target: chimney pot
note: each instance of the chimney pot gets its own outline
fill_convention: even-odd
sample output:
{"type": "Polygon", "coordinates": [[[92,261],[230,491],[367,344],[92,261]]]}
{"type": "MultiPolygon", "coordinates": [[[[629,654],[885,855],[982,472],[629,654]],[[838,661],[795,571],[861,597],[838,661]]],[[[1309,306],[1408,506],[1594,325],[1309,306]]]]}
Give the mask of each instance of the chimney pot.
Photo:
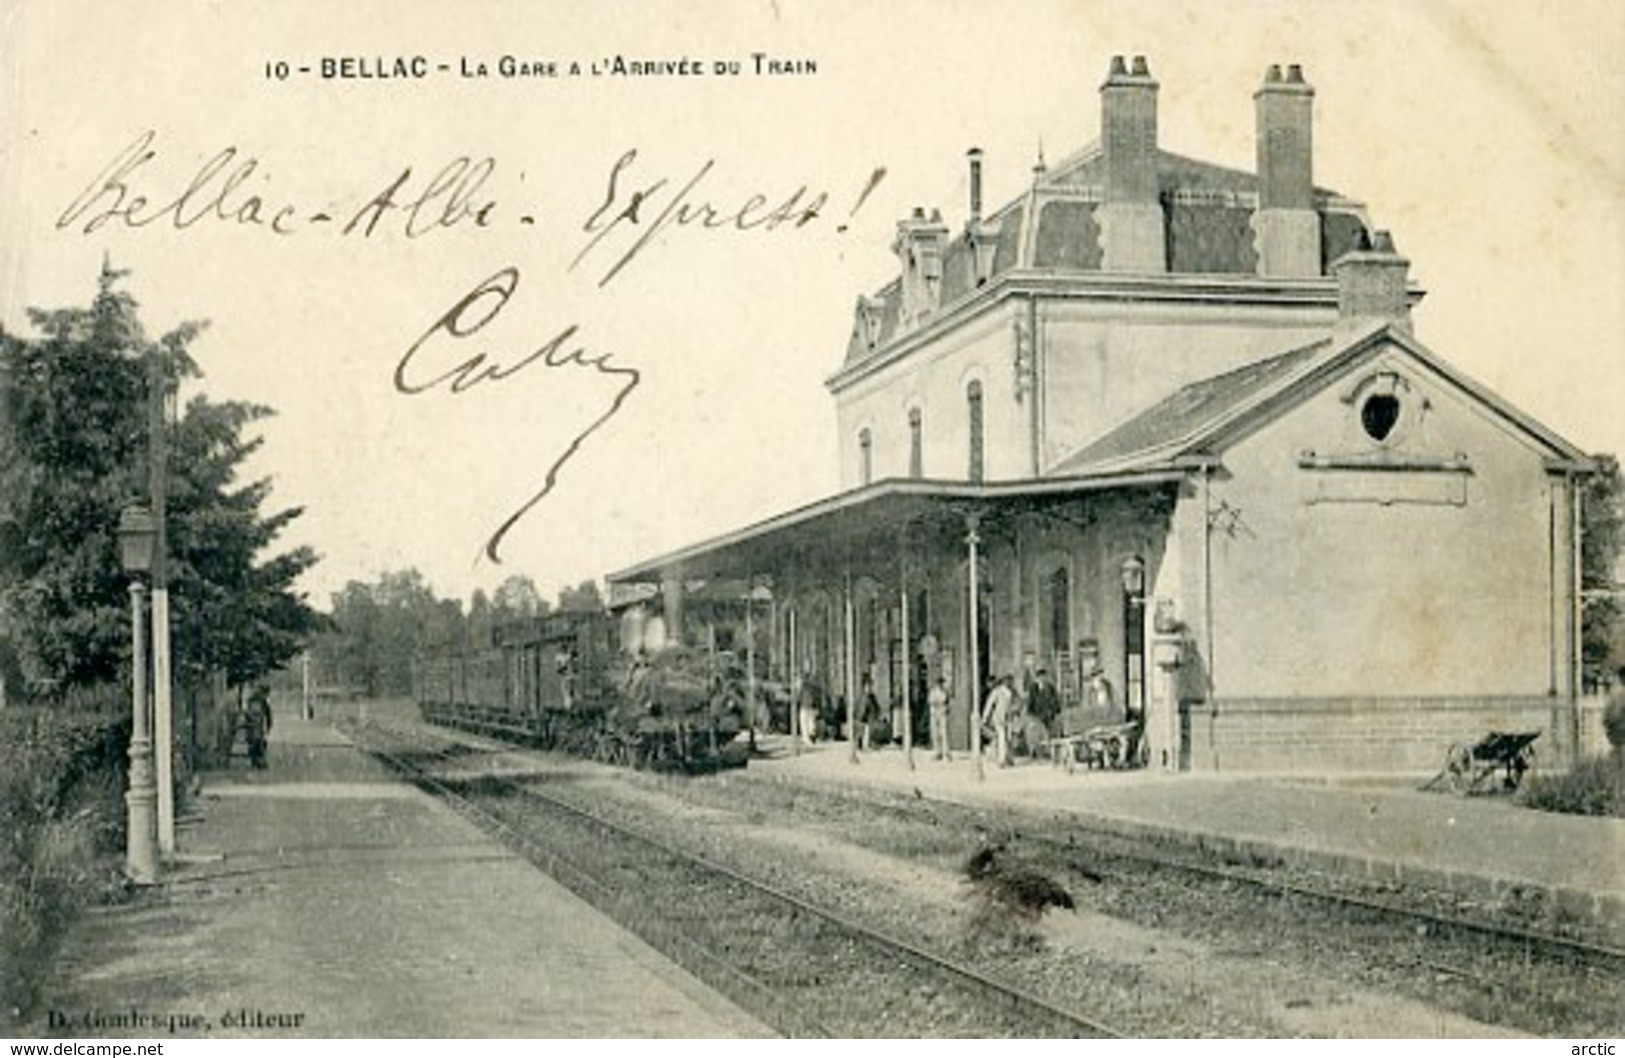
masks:
{"type": "Polygon", "coordinates": [[[1267,70],[1265,78],[1266,83],[1279,83],[1282,79],[1282,70],[1280,64],[1271,64],[1267,70]]]}
{"type": "Polygon", "coordinates": [[[1396,247],[1390,232],[1386,230],[1378,230],[1372,235],[1371,246],[1371,252],[1393,254],[1397,253],[1396,247]]]}
{"type": "Polygon", "coordinates": [[[1304,83],[1303,71],[1300,64],[1295,63],[1288,66],[1286,79],[1289,83],[1298,84],[1304,83]]]}
{"type": "Polygon", "coordinates": [[[967,153],[969,168],[970,221],[974,223],[980,220],[982,205],[982,161],[983,153],[980,148],[973,147],[967,153]]]}
{"type": "Polygon", "coordinates": [[[1136,55],[1133,59],[1131,72],[1133,76],[1140,77],[1150,77],[1146,57],[1143,55],[1136,55]]]}
{"type": "Polygon", "coordinates": [[[1127,76],[1127,69],[1123,55],[1114,55],[1111,60],[1108,78],[1113,78],[1123,76],[1127,76]]]}

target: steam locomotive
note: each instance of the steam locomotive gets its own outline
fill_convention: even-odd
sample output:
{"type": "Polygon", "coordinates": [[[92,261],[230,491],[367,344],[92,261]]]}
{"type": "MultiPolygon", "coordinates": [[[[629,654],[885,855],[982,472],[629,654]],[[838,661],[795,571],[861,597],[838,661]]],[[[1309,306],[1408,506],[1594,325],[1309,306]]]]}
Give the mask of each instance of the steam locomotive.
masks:
{"type": "Polygon", "coordinates": [[[424,718],[431,722],[630,767],[701,771],[745,764],[750,747],[736,738],[747,729],[742,674],[730,655],[671,648],[651,655],[619,649],[616,622],[609,614],[573,611],[508,623],[496,628],[490,644],[422,653],[414,660],[413,693],[424,718]]]}

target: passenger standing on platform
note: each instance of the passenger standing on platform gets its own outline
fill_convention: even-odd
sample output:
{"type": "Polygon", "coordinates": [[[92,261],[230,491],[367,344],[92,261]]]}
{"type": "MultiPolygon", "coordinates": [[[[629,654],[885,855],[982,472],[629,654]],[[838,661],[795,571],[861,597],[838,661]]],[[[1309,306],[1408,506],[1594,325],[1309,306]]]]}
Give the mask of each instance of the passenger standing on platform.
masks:
{"type": "Polygon", "coordinates": [[[1029,714],[1044,724],[1048,735],[1054,736],[1054,724],[1061,710],[1057,689],[1046,668],[1038,668],[1036,675],[1036,679],[1030,694],[1029,714]]]}
{"type": "Polygon", "coordinates": [[[1006,674],[1000,676],[988,696],[982,712],[983,726],[992,730],[995,748],[995,758],[999,767],[1007,767],[1011,765],[1010,725],[1015,708],[1015,699],[1011,677],[1006,674]]]}
{"type": "Polygon", "coordinates": [[[252,689],[246,723],[246,739],[250,765],[256,769],[265,769],[267,765],[266,757],[268,736],[272,725],[272,719],[268,687],[262,683],[256,683],[252,689]]]}
{"type": "Polygon", "coordinates": [[[798,704],[800,733],[808,745],[816,741],[822,702],[822,693],[813,677],[809,675],[803,678],[800,690],[798,704]]]}
{"type": "Polygon", "coordinates": [[[633,663],[626,676],[623,689],[627,702],[644,712],[649,712],[652,704],[649,685],[649,665],[644,651],[640,648],[634,657],[633,663]]]}
{"type": "Polygon", "coordinates": [[[866,752],[871,748],[873,728],[878,724],[881,718],[880,704],[874,691],[872,677],[864,674],[858,702],[858,721],[860,736],[860,748],[866,752]]]}
{"type": "Polygon", "coordinates": [[[1092,713],[1100,717],[1104,723],[1118,723],[1123,719],[1118,713],[1113,686],[1098,666],[1091,673],[1088,686],[1088,706],[1092,713]]]}
{"type": "Polygon", "coordinates": [[[930,689],[928,697],[931,741],[934,759],[941,760],[952,760],[948,742],[948,728],[949,698],[942,679],[939,675],[930,689]]]}

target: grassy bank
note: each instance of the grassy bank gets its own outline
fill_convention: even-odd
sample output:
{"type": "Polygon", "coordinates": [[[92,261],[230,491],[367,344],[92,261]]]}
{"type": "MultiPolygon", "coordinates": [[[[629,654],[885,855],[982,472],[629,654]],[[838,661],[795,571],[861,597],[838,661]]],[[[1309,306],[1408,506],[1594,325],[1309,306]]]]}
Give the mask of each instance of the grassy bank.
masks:
{"type": "Polygon", "coordinates": [[[1569,771],[1552,775],[1536,774],[1529,778],[1519,796],[1525,806],[1540,810],[1580,815],[1625,817],[1625,764],[1619,757],[1610,756],[1586,759],[1569,771]]]}
{"type": "Polygon", "coordinates": [[[35,709],[14,706],[0,713],[0,1021],[21,1022],[39,999],[50,965],[74,916],[85,904],[113,896],[123,888],[120,867],[123,832],[121,788],[128,725],[110,720],[112,709],[86,708],[35,709]]]}

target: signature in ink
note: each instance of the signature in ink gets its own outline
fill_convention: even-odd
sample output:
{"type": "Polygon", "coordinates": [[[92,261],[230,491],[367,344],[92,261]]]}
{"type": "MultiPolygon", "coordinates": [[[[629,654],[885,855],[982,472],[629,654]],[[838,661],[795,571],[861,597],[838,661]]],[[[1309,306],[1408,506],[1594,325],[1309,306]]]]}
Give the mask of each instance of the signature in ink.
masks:
{"type": "Polygon", "coordinates": [[[580,326],[572,323],[539,345],[504,364],[483,350],[459,360],[454,352],[449,359],[451,366],[424,367],[417,358],[431,355],[431,343],[457,342],[475,336],[502,312],[519,286],[519,270],[509,265],[482,281],[447,310],[408,348],[395,367],[393,382],[397,392],[417,396],[441,387],[458,396],[485,382],[502,382],[530,367],[589,369],[619,380],[619,388],[603,412],[576,435],[547,469],[542,486],[504,519],[487,540],[482,551],[492,562],[500,562],[499,549],[508,532],[555,488],[559,472],[577,453],[588,439],[618,412],[642,378],[636,367],[611,363],[611,353],[593,354],[573,342],[580,326]]]}
{"type": "Polygon", "coordinates": [[[736,207],[719,207],[708,201],[690,199],[715,166],[715,159],[707,159],[687,182],[666,197],[669,179],[661,176],[639,188],[626,190],[621,187],[622,178],[638,159],[636,148],[625,151],[609,171],[604,200],[582,227],[591,237],[569,265],[572,271],[607,238],[623,227],[641,229],[634,240],[600,277],[597,286],[605,287],[662,232],[673,226],[686,227],[696,224],[707,230],[727,228],[742,232],[760,229],[769,232],[787,223],[798,230],[819,216],[830,198],[826,192],[809,195],[804,183],[776,206],[769,208],[769,196],[754,192],[736,207]],[[651,218],[645,214],[660,211],[651,218]]]}

